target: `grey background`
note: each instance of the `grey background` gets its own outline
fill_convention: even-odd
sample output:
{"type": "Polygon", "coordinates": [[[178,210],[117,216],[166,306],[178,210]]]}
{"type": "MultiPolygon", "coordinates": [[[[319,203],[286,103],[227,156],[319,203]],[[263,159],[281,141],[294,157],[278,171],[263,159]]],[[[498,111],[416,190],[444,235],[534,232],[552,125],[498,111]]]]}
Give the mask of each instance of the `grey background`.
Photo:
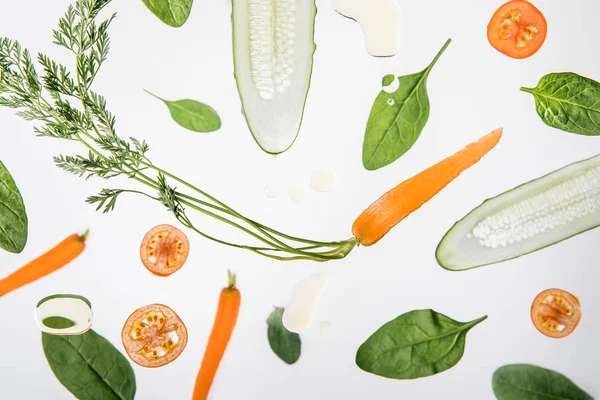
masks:
{"type": "MultiPolygon", "coordinates": [[[[213,399],[492,399],[491,376],[496,367],[515,362],[533,363],[565,373],[596,397],[600,396],[598,331],[600,327],[597,250],[600,230],[592,231],[532,255],[494,266],[460,273],[446,272],[435,263],[434,248],[450,226],[483,200],[567,164],[599,153],[600,138],[571,135],[545,126],[536,115],[532,96],[518,91],[520,86],[535,86],[539,78],[548,72],[571,71],[600,80],[598,48],[600,3],[592,0],[535,1],[548,18],[549,32],[546,44],[533,58],[517,61],[499,54],[487,44],[486,26],[500,0],[402,1],[402,47],[397,57],[376,60],[366,53],[358,25],[337,15],[326,1],[318,1],[314,74],[301,135],[292,149],[277,158],[264,154],[254,143],[242,117],[232,72],[229,0],[196,1],[189,22],[179,30],[164,26],[137,1],[114,1],[107,9],[120,13],[111,30],[112,52],[96,83],[96,90],[106,96],[117,119],[119,135],[148,139],[152,161],[193,182],[245,214],[293,234],[329,240],[348,239],[352,220],[371,202],[393,186],[501,125],[506,133],[498,148],[371,248],[358,248],[345,260],[324,265],[302,262],[285,264],[212,244],[190,233],[191,251],[186,267],[167,279],[154,277],[140,264],[138,248],[145,231],[157,224],[174,222],[159,204],[124,195],[111,215],[96,213],[83,199],[104,187],[124,187],[131,182],[84,181],[54,168],[51,156],[82,151],[76,144],[34,137],[31,124],[0,108],[0,158],[13,174],[23,194],[31,222],[28,247],[19,256],[0,251],[0,275],[6,275],[43,252],[69,234],[91,228],[87,251],[69,266],[0,300],[2,352],[0,367],[3,399],[68,399],[72,397],[54,377],[45,360],[34,318],[34,305],[45,295],[64,292],[84,295],[92,301],[95,314],[94,329],[122,350],[119,333],[126,318],[135,308],[158,301],[174,308],[189,327],[189,345],[179,359],[160,370],[135,367],[139,400],[189,399],[213,320],[220,289],[225,285],[227,267],[237,272],[243,300],[239,320],[211,391],[213,399]],[[488,314],[490,318],[469,333],[464,358],[455,368],[430,378],[396,382],[365,373],[354,365],[355,350],[378,326],[407,311],[429,307],[464,322],[488,314]],[[390,166],[375,172],[365,171],[361,164],[362,139],[368,114],[384,74],[409,74],[424,68],[449,36],[454,40],[429,77],[431,117],[421,137],[410,152],[390,166]],[[266,337],[266,319],[274,305],[286,305],[294,283],[316,271],[324,271],[331,281],[317,312],[317,322],[303,338],[303,354],[296,366],[286,366],[271,352],[266,337]],[[556,341],[540,335],[529,320],[529,308],[533,297],[548,287],[560,287],[580,296],[584,316],[575,334],[556,341]],[[165,106],[141,91],[145,88],[168,99],[192,98],[212,105],[225,122],[219,132],[204,135],[188,132],[171,121],[165,106]],[[285,196],[273,202],[262,194],[266,182],[307,183],[312,170],[327,166],[335,168],[341,182],[333,194],[315,194],[304,204],[293,203],[285,196]],[[335,330],[321,336],[318,321],[331,320],[335,330]]],[[[71,1],[1,0],[0,35],[19,39],[23,45],[72,65],[71,56],[52,44],[51,31],[71,1]]],[[[199,219],[215,235],[229,235],[225,226],[199,219]]]]}

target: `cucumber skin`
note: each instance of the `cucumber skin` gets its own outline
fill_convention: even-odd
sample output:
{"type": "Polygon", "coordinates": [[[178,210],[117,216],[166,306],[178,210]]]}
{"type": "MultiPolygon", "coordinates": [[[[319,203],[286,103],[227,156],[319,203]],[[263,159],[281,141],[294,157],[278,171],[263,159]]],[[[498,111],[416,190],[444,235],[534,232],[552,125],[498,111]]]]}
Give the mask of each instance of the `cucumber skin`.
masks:
{"type": "Polygon", "coordinates": [[[235,59],[235,32],[234,9],[236,1],[248,1],[246,0],[232,0],[232,10],[231,14],[232,32],[232,46],[234,61],[234,71],[233,73],[242,106],[242,113],[253,138],[258,146],[267,154],[276,155],[284,153],[291,148],[297,139],[303,122],[306,103],[311,84],[314,64],[314,56],[317,46],[314,40],[315,34],[316,17],[318,13],[318,8],[316,4],[316,0],[311,0],[314,5],[315,10],[312,17],[313,21],[312,39],[312,47],[313,49],[310,55],[311,61],[311,67],[307,79],[308,84],[307,85],[304,102],[300,116],[300,125],[293,141],[288,147],[278,152],[271,152],[264,148],[250,127],[249,119],[245,109],[241,94],[241,89],[238,80],[237,69],[235,59]]]}
{"type": "Polygon", "coordinates": [[[448,236],[452,234],[452,231],[456,228],[463,222],[467,220],[482,207],[488,203],[493,201],[497,198],[537,181],[543,180],[560,171],[576,164],[583,164],[597,158],[600,160],[600,154],[583,160],[577,161],[537,178],[531,180],[517,186],[494,197],[489,198],[483,201],[480,205],[476,207],[461,219],[456,222],[452,226],[443,237],[436,248],[435,257],[439,265],[446,270],[455,272],[460,271],[465,271],[485,266],[497,264],[506,261],[519,258],[559,243],[581,234],[599,227],[600,223],[581,230],[574,234],[566,236],[556,241],[550,243],[542,244],[538,247],[534,247],[529,251],[518,254],[514,256],[492,261],[487,263],[466,268],[453,268],[445,264],[440,255],[440,251],[444,246],[444,242],[448,236]]]}
{"type": "Polygon", "coordinates": [[[40,300],[36,306],[36,308],[40,306],[43,303],[49,300],[51,300],[57,298],[71,298],[81,300],[85,302],[90,308],[91,309],[92,307],[91,302],[86,298],[80,295],[68,294],[54,294],[56,295],[51,295],[44,298],[40,300]]]}
{"type": "Polygon", "coordinates": [[[439,252],[445,238],[450,232],[450,231],[460,223],[465,220],[480,207],[490,201],[495,199],[495,197],[486,200],[479,206],[473,210],[462,219],[456,222],[444,236],[436,248],[436,260],[440,266],[446,270],[454,272],[466,271],[486,266],[498,264],[507,261],[519,258],[521,257],[538,251],[564,241],[596,228],[600,226],[600,224],[591,227],[583,230],[577,233],[563,238],[555,242],[542,245],[527,252],[519,254],[515,256],[495,261],[492,261],[488,263],[467,268],[454,269],[445,265],[439,256],[439,252]]]}

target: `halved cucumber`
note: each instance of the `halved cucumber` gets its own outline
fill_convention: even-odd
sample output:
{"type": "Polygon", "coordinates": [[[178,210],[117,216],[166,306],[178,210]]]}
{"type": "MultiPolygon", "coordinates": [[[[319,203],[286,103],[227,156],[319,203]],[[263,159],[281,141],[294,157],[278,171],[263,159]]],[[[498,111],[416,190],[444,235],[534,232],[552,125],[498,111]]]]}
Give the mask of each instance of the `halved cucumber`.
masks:
{"type": "Polygon", "coordinates": [[[66,335],[82,334],[91,328],[93,314],[90,302],[84,297],[75,295],[63,294],[59,294],[46,297],[39,302],[36,308],[36,320],[41,331],[49,334],[66,335]]]}
{"type": "Polygon", "coordinates": [[[250,130],[259,146],[267,153],[276,154],[282,153],[294,143],[301,125],[312,72],[313,56],[316,47],[314,41],[314,28],[316,12],[315,0],[233,0],[232,18],[235,76],[245,117],[250,130]]]}
{"type": "Polygon", "coordinates": [[[450,270],[464,270],[512,259],[546,247],[586,231],[600,226],[600,154],[592,158],[571,164],[542,177],[524,184],[486,201],[453,226],[446,234],[437,248],[436,257],[441,266],[450,270]]]}

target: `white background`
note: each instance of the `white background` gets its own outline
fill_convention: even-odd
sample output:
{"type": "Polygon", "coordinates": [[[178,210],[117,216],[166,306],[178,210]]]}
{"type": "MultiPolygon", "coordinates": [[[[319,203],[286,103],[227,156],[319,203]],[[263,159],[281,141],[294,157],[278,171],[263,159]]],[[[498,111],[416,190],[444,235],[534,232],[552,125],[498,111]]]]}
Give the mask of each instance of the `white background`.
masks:
{"type": "MultiPolygon", "coordinates": [[[[387,59],[372,58],[365,51],[359,25],[334,13],[327,1],[318,0],[314,73],[301,134],[292,149],[277,158],[263,153],[254,142],[242,117],[232,69],[230,2],[226,0],[196,1],[186,26],[176,30],[160,23],[139,1],[114,1],[107,9],[120,13],[111,30],[113,50],[96,83],[96,89],[107,97],[120,134],[149,140],[152,161],[193,182],[245,214],[287,232],[324,240],[348,239],[352,220],[370,203],[393,186],[501,125],[506,134],[496,149],[371,248],[357,248],[346,260],[322,264],[306,262],[283,263],[216,245],[190,233],[191,253],[186,266],[169,278],[153,277],[140,263],[138,245],[147,230],[157,224],[175,222],[162,206],[141,198],[122,196],[113,214],[100,215],[83,200],[103,187],[130,187],[130,181],[85,181],[53,167],[52,155],[82,152],[77,144],[35,137],[30,123],[22,121],[7,109],[0,109],[0,158],[12,173],[24,197],[31,224],[27,248],[19,256],[0,251],[0,275],[7,275],[72,233],[91,229],[87,251],[66,268],[0,299],[2,351],[0,373],[3,399],[71,399],[47,365],[33,316],[35,303],[47,294],[78,293],[92,300],[95,314],[94,329],[122,350],[120,331],[127,316],[138,307],[155,302],[166,303],[179,313],[189,329],[189,345],[179,359],[162,369],[135,367],[138,400],[189,399],[229,267],[238,274],[242,305],[237,325],[210,394],[212,399],[492,399],[491,377],[495,369],[507,363],[533,363],[564,373],[594,396],[600,396],[598,332],[600,328],[598,245],[600,230],[592,231],[520,259],[471,271],[450,273],[437,265],[434,254],[437,243],[452,224],[484,200],[550,171],[600,152],[600,138],[578,136],[549,128],[539,121],[531,95],[519,91],[519,86],[534,86],[545,73],[571,71],[600,80],[600,59],[598,52],[600,2],[593,0],[536,0],[548,19],[549,35],[541,51],[529,60],[513,60],[493,50],[486,40],[486,23],[501,2],[495,0],[403,1],[402,44],[398,56],[387,59]],[[488,314],[489,319],[469,332],[464,357],[456,367],[432,377],[411,381],[390,380],[362,372],[354,363],[356,348],[384,323],[409,310],[431,308],[464,322],[488,314]],[[374,172],[364,170],[361,163],[362,140],[368,114],[385,73],[409,74],[424,69],[449,36],[454,40],[432,72],[428,84],[431,103],[430,121],[412,150],[390,166],[374,172]],[[266,336],[266,319],[274,305],[286,305],[294,283],[319,270],[329,277],[329,286],[319,306],[315,324],[303,337],[302,357],[295,366],[287,366],[271,352],[266,336]],[[529,318],[530,303],[541,290],[559,286],[579,296],[584,310],[581,324],[572,336],[558,341],[546,338],[535,330],[529,318]],[[171,100],[191,98],[208,103],[221,113],[223,129],[213,134],[193,134],[172,122],[165,106],[141,90],[145,88],[171,100]],[[341,181],[335,193],[314,194],[303,204],[293,203],[287,196],[271,201],[262,194],[266,182],[307,184],[312,170],[327,166],[335,168],[341,181]],[[334,331],[321,336],[316,323],[325,319],[333,322],[334,331]]],[[[71,56],[51,43],[51,32],[70,0],[1,0],[0,35],[19,39],[24,46],[70,64],[71,56]]],[[[202,228],[224,237],[231,232],[216,222],[200,219],[202,228]]]]}

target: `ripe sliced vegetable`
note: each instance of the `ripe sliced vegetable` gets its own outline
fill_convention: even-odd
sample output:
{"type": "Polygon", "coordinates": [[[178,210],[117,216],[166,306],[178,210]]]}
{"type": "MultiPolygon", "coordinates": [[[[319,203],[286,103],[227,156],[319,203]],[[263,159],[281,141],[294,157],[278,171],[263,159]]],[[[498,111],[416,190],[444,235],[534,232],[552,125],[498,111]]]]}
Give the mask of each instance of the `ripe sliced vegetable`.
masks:
{"type": "Polygon", "coordinates": [[[589,159],[574,163],[487,200],[454,225],[445,235],[438,246],[436,256],[439,264],[446,269],[457,271],[469,269],[516,258],[544,248],[596,227],[600,225],[600,154],[589,159]]]}
{"type": "Polygon", "coordinates": [[[24,248],[26,244],[28,235],[28,219],[22,197],[12,177],[4,165],[0,160],[0,248],[13,253],[20,253],[24,248]]]}
{"type": "Polygon", "coordinates": [[[521,59],[529,57],[536,53],[541,47],[546,39],[547,31],[547,23],[543,14],[531,2],[524,0],[513,0],[506,3],[499,8],[492,17],[488,25],[487,32],[488,40],[493,47],[500,52],[510,57],[517,59],[521,59]]]}
{"type": "Polygon", "coordinates": [[[160,276],[167,276],[172,274],[181,268],[186,261],[189,253],[189,242],[187,236],[180,230],[170,225],[165,224],[154,227],[144,236],[140,249],[140,256],[143,263],[146,268],[153,273],[160,276]]]}
{"type": "Polygon", "coordinates": [[[400,184],[385,194],[365,210],[355,221],[352,228],[354,234],[361,244],[369,246],[379,241],[390,229],[424,204],[455,179],[464,171],[474,165],[496,145],[502,136],[502,129],[496,129],[476,142],[468,145],[460,151],[400,184]]]}
{"type": "Polygon", "coordinates": [[[219,365],[224,354],[236,324],[241,302],[241,296],[239,291],[236,287],[236,275],[228,271],[228,286],[221,291],[217,312],[209,340],[207,344],[204,356],[196,380],[192,400],[205,400],[207,398],[219,365]]]}
{"type": "Polygon", "coordinates": [[[545,335],[554,338],[562,338],[567,336],[573,332],[577,326],[581,318],[581,310],[578,298],[566,291],[559,289],[547,289],[539,294],[534,300],[531,307],[531,317],[536,329],[545,335]]]}
{"type": "Polygon", "coordinates": [[[52,249],[46,253],[22,267],[5,278],[0,280],[0,297],[25,285],[43,277],[61,268],[79,256],[85,248],[85,242],[88,232],[87,230],[83,235],[72,234],[52,249]]]}
{"type": "Polygon", "coordinates": [[[536,88],[521,87],[522,91],[532,94],[535,99],[537,113],[545,124],[564,131],[589,136],[600,136],[600,83],[591,79],[572,73],[551,73],[541,78],[536,88]]]}
{"type": "Polygon", "coordinates": [[[432,310],[414,310],[398,317],[382,326],[361,345],[356,354],[356,364],[363,370],[381,376],[394,379],[412,379],[430,376],[446,370],[457,364],[463,356],[467,332],[472,328],[485,320],[487,316],[465,323],[459,322],[432,310]]]}
{"type": "Polygon", "coordinates": [[[75,295],[63,294],[58,294],[44,298],[37,304],[36,311],[36,320],[41,331],[49,334],[68,335],[75,335],[84,333],[91,328],[93,314],[91,304],[85,297],[75,295]]]}
{"type": "Polygon", "coordinates": [[[235,76],[244,114],[250,130],[258,145],[267,153],[278,154],[284,152],[294,143],[301,125],[312,72],[313,56],[316,47],[314,41],[314,29],[316,10],[315,0],[305,0],[296,2],[281,0],[233,0],[232,18],[235,76]]]}
{"type": "MultiPolygon", "coordinates": [[[[93,330],[89,330],[81,335],[53,335],[42,332],[42,341],[44,353],[49,364],[57,379],[79,400],[133,400],[136,392],[136,383],[134,371],[125,357],[107,340],[93,330]]],[[[44,398],[52,398],[48,396],[44,398]]]]}
{"type": "Polygon", "coordinates": [[[161,367],[170,363],[180,356],[187,344],[188,336],[186,327],[182,321],[172,309],[162,304],[152,304],[138,309],[131,314],[125,323],[122,330],[122,342],[129,357],[136,363],[144,367],[151,368],[161,367]]]}
{"type": "Polygon", "coordinates": [[[283,361],[287,364],[293,364],[299,359],[301,352],[301,341],[300,336],[296,333],[290,332],[283,324],[282,318],[285,309],[276,307],[267,320],[268,330],[267,328],[267,333],[269,344],[274,353],[283,361]]]}
{"type": "MultiPolygon", "coordinates": [[[[428,120],[430,107],[426,86],[428,77],[432,69],[451,42],[452,39],[448,39],[431,63],[422,71],[414,74],[398,77],[399,85],[397,89],[391,93],[385,89],[381,91],[375,100],[370,113],[364,137],[362,157],[363,166],[368,170],[375,170],[385,166],[395,161],[408,151],[416,142],[428,120]]],[[[390,80],[388,74],[383,79],[383,84],[390,80]]]]}
{"type": "Polygon", "coordinates": [[[532,365],[522,364],[513,364],[504,366],[496,370],[493,376],[492,382],[494,394],[498,400],[593,400],[592,397],[581,389],[565,376],[557,372],[532,365]]]}

